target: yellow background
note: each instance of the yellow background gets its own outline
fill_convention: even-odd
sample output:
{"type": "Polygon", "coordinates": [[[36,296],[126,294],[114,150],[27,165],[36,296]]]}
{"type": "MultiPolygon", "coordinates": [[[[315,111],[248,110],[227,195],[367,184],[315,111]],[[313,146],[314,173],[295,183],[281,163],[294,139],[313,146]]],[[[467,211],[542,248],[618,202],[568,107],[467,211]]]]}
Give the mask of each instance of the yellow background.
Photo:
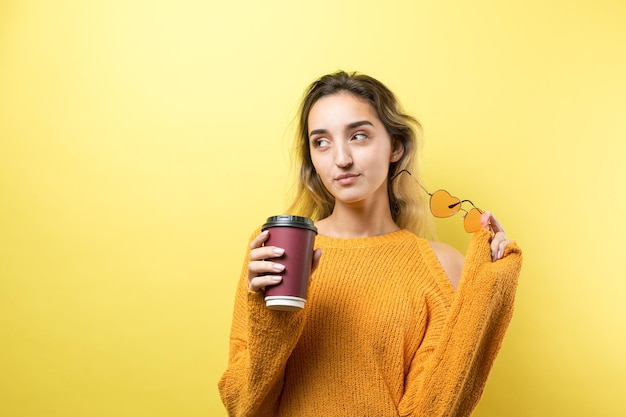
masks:
{"type": "MultiPolygon", "coordinates": [[[[289,157],[294,117],[302,91],[315,77],[339,69],[363,71],[384,81],[425,127],[422,169],[428,188],[442,188],[494,211],[526,253],[515,316],[476,416],[625,416],[626,358],[626,244],[626,5],[620,0],[439,1],[191,1],[63,1],[5,0],[0,3],[0,410],[2,417],[225,416],[215,384],[226,365],[232,298],[249,235],[267,216],[283,212],[292,173],[289,157]]],[[[468,241],[458,217],[439,222],[441,238],[464,251],[468,241]]]]}

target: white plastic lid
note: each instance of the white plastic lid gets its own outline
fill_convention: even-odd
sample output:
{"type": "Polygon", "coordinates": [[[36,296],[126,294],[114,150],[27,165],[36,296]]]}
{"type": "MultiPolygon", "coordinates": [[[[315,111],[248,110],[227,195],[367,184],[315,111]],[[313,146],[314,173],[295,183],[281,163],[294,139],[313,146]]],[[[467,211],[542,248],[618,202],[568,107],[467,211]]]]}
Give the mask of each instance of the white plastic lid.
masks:
{"type": "Polygon", "coordinates": [[[266,302],[266,307],[274,310],[287,311],[295,311],[303,309],[306,301],[305,299],[299,297],[287,296],[268,296],[264,298],[266,302]]]}

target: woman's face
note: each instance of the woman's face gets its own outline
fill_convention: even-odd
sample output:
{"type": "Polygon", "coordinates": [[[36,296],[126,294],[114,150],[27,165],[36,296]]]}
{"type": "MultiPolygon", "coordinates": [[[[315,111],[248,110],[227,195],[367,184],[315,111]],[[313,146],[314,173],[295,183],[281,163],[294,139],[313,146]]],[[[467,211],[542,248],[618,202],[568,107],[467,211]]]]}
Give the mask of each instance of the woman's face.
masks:
{"type": "Polygon", "coordinates": [[[387,177],[390,163],[399,160],[403,152],[402,146],[394,151],[389,135],[373,107],[365,101],[346,91],[320,98],[312,107],[308,119],[310,150],[312,162],[325,187],[336,199],[335,204],[362,205],[380,198],[387,200],[387,177]]]}

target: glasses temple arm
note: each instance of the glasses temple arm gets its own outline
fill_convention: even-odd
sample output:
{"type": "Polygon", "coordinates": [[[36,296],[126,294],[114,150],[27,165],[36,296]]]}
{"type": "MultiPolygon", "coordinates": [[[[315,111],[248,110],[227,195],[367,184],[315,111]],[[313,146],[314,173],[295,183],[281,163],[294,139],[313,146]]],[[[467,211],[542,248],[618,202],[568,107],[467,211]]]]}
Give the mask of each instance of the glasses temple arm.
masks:
{"type": "Polygon", "coordinates": [[[402,173],[405,172],[414,179],[415,182],[430,196],[432,196],[432,194],[418,181],[414,178],[413,178],[411,173],[410,171],[406,169],[403,169],[397,173],[390,178],[390,181],[392,181],[402,173]]]}
{"type": "Polygon", "coordinates": [[[475,205],[469,200],[462,200],[458,202],[450,205],[447,207],[451,209],[458,205],[460,205],[465,202],[467,202],[471,204],[471,205],[475,207],[475,205]]]}
{"type": "Polygon", "coordinates": [[[469,200],[463,200],[459,202],[448,206],[449,209],[451,209],[458,205],[460,205],[465,202],[469,203],[470,204],[481,213],[483,213],[483,211],[477,207],[469,200]]]}

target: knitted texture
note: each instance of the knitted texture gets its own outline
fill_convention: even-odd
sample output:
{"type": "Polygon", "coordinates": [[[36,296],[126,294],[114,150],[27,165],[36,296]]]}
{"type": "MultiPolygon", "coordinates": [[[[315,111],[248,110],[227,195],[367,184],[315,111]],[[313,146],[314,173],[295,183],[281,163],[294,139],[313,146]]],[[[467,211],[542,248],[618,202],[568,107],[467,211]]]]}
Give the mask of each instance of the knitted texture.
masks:
{"type": "Polygon", "coordinates": [[[229,366],[219,383],[222,399],[231,416],[468,416],[476,406],[512,315],[514,296],[521,265],[521,250],[514,244],[509,245],[503,259],[491,263],[489,246],[490,234],[486,231],[476,232],[468,249],[460,285],[456,294],[428,242],[404,230],[381,236],[352,239],[335,239],[318,235],[315,246],[322,248],[322,259],[311,279],[308,299],[303,311],[295,312],[274,311],[265,307],[262,292],[254,293],[247,289],[247,258],[244,263],[236,296],[231,335],[229,366]]]}

